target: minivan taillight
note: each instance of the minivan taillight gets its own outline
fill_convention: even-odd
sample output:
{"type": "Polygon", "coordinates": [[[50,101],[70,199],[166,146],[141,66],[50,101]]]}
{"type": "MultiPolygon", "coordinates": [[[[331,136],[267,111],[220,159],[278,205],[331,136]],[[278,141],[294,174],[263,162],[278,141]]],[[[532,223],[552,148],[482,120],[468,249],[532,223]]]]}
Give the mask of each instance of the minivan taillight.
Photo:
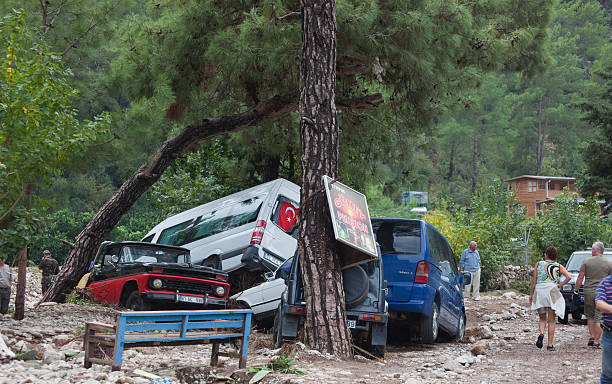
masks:
{"type": "Polygon", "coordinates": [[[256,224],[255,230],[253,231],[252,236],[250,242],[252,244],[257,244],[257,245],[261,244],[266,225],[266,221],[262,220],[258,220],[256,224]]]}
{"type": "Polygon", "coordinates": [[[429,275],[429,263],[425,261],[420,261],[417,265],[415,276],[414,283],[419,283],[426,284],[428,283],[429,275]]]}

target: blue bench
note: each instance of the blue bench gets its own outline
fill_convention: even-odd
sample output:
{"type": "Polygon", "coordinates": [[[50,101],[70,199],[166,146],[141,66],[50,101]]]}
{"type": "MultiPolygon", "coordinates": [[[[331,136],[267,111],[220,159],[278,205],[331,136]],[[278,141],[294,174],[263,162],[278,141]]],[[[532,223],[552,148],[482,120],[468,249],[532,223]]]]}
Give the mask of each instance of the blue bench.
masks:
{"type": "Polygon", "coordinates": [[[251,324],[252,310],[194,310],[192,311],[162,311],[118,312],[115,324],[108,324],[93,322],[86,322],[84,340],[85,353],[84,364],[85,368],[90,368],[93,363],[111,365],[113,370],[120,370],[124,349],[132,347],[147,346],[170,346],[212,343],[211,366],[217,366],[218,360],[220,343],[236,340],[240,340],[240,355],[239,368],[245,368],[247,358],[251,324]]]}

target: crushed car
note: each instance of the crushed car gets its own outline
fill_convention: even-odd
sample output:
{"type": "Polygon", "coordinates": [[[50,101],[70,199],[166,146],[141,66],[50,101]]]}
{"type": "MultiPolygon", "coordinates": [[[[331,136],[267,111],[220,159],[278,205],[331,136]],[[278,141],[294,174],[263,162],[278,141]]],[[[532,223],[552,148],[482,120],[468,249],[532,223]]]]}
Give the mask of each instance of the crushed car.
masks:
{"type": "Polygon", "coordinates": [[[150,310],[172,308],[190,309],[225,308],[227,303],[230,288],[227,273],[206,266],[192,265],[190,257],[190,251],[186,248],[148,243],[127,241],[125,242],[104,242],[98,252],[96,263],[90,273],[87,289],[96,300],[103,303],[113,304],[134,310],[150,310]]]}

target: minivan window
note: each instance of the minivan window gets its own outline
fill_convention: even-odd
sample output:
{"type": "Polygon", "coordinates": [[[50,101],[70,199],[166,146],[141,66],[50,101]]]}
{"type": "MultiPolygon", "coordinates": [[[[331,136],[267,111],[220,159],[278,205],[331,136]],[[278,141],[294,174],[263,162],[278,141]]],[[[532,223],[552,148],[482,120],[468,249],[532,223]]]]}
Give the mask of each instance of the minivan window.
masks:
{"type": "Polygon", "coordinates": [[[404,221],[400,222],[386,221],[381,223],[374,221],[372,225],[382,253],[387,254],[393,253],[400,254],[420,254],[420,238],[421,236],[420,225],[419,221],[409,222],[404,221]]]}
{"type": "Polygon", "coordinates": [[[297,223],[297,218],[299,210],[299,204],[283,196],[279,196],[275,204],[274,208],[272,212],[271,220],[285,232],[290,233],[294,230],[297,223]]]}
{"type": "Polygon", "coordinates": [[[265,195],[251,198],[219,209],[202,216],[184,222],[168,228],[162,231],[157,242],[163,244],[181,246],[212,235],[256,221],[260,209],[265,195]]]}
{"type": "MultiPolygon", "coordinates": [[[[583,261],[587,258],[592,256],[591,252],[577,252],[572,254],[567,264],[566,268],[568,272],[579,272],[581,266],[583,261]]],[[[604,252],[603,257],[607,259],[608,261],[612,261],[612,253],[604,252]]]]}

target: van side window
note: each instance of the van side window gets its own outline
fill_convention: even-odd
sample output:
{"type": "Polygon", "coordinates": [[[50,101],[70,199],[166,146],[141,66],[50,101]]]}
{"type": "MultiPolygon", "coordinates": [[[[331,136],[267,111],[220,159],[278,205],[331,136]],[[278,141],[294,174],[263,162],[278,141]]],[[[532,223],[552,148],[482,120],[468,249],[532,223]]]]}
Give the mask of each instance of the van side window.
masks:
{"type": "Polygon", "coordinates": [[[299,204],[291,200],[284,196],[279,196],[276,202],[271,216],[271,220],[282,229],[285,233],[291,233],[294,229],[297,223],[297,218],[299,210],[299,204]]]}
{"type": "Polygon", "coordinates": [[[386,221],[379,224],[373,222],[373,230],[376,235],[376,240],[379,244],[382,254],[394,253],[401,254],[420,254],[420,241],[421,235],[419,222],[398,222],[386,221]]]}
{"type": "Polygon", "coordinates": [[[453,275],[458,275],[458,273],[454,256],[447,242],[441,235],[431,228],[428,227],[429,242],[430,246],[431,256],[435,261],[439,263],[440,267],[446,272],[453,275]]]}
{"type": "Polygon", "coordinates": [[[256,221],[260,209],[265,195],[258,196],[224,207],[195,219],[189,220],[166,229],[161,232],[157,243],[179,246],[184,245],[209,236],[256,221]]]}

